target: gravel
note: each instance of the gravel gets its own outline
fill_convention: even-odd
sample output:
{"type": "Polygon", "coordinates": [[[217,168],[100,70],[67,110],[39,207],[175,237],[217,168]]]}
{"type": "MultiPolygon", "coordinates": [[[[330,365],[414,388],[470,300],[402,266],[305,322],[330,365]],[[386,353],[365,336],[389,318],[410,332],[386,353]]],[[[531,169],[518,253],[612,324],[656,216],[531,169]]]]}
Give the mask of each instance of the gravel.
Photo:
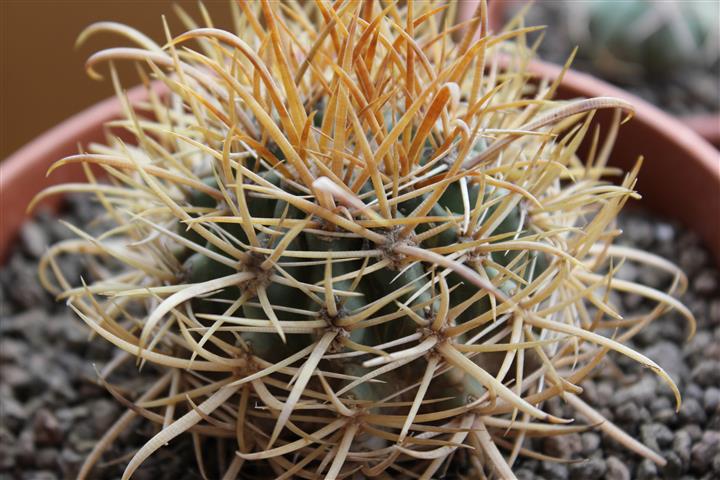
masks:
{"type": "MultiPolygon", "coordinates": [[[[633,346],[663,366],[677,382],[683,396],[683,406],[677,414],[671,392],[653,373],[617,355],[611,356],[594,378],[583,383],[583,397],[614,422],[666,458],[669,464],[662,468],[631,453],[597,431],[534,440],[527,445],[541,453],[570,461],[558,463],[520,457],[514,467],[518,478],[531,480],[598,479],[614,480],[672,478],[686,480],[720,478],[720,318],[719,273],[695,234],[638,211],[622,215],[619,226],[626,232],[622,242],[642,247],[679,264],[690,275],[690,287],[683,300],[698,318],[698,334],[688,342],[684,320],[675,312],[666,314],[633,339],[633,346]]],[[[73,479],[93,444],[125,410],[96,381],[96,368],[101,369],[117,352],[103,339],[90,339],[83,324],[40,288],[37,279],[37,259],[47,245],[70,237],[54,217],[44,212],[22,229],[22,242],[0,272],[0,313],[0,399],[2,418],[0,424],[0,480],[73,479]]],[[[195,463],[191,440],[183,435],[148,459],[133,479],[178,480],[202,478],[195,463]]],[[[155,433],[152,426],[140,421],[133,423],[104,456],[91,479],[118,479],[130,455],[155,433]]],[[[92,204],[72,198],[62,218],[76,225],[86,225],[95,215],[92,204]]],[[[640,266],[621,272],[625,280],[649,280],[663,289],[672,280],[640,266]]],[[[619,300],[624,315],[648,311],[649,306],[642,299],[626,297],[619,300]]],[[[64,258],[60,268],[90,277],[93,270],[77,258],[64,258]]],[[[118,371],[115,381],[140,386],[135,366],[127,365],[118,371]]],[[[546,405],[554,414],[563,415],[565,406],[556,398],[546,405]]]]}
{"type": "MultiPolygon", "coordinates": [[[[60,225],[56,216],[42,211],[33,221],[26,222],[19,235],[18,246],[0,272],[0,480],[50,480],[75,479],[82,463],[98,439],[125,410],[104,388],[96,383],[95,367],[100,369],[113,358],[117,351],[103,339],[90,340],[87,328],[61,303],[56,302],[37,282],[37,261],[48,245],[73,237],[67,228],[60,225]]],[[[182,438],[173,442],[173,449],[163,449],[140,469],[133,479],[171,480],[201,479],[193,459],[191,440],[182,438]]],[[[119,439],[92,474],[91,479],[119,479],[130,455],[155,433],[147,424],[136,422],[119,439]]],[[[97,209],[83,197],[71,197],[61,218],[73,224],[86,227],[97,214],[97,209]]],[[[75,277],[91,278],[93,272],[77,257],[62,258],[61,268],[75,277]]],[[[137,380],[137,374],[132,366],[118,372],[120,377],[137,380]]]]}
{"type": "Polygon", "coordinates": [[[598,458],[591,458],[584,461],[570,465],[569,471],[570,469],[570,480],[598,480],[604,477],[607,470],[607,466],[605,460],[598,458]]]}
{"type": "MultiPolygon", "coordinates": [[[[677,225],[654,218],[643,212],[633,211],[620,216],[620,226],[626,234],[619,241],[658,254],[678,264],[689,276],[689,291],[681,298],[696,316],[698,323],[697,334],[688,341],[686,325],[679,314],[670,312],[651,324],[631,341],[634,347],[661,365],[677,383],[683,396],[682,408],[676,413],[672,393],[652,372],[618,356],[610,357],[614,367],[600,370],[596,376],[583,384],[583,397],[624,430],[663,456],[668,465],[660,467],[631,453],[606,436],[596,432],[588,432],[581,435],[535,441],[532,446],[543,453],[569,460],[590,459],[579,463],[562,464],[550,475],[545,470],[519,459],[517,467],[527,471],[525,478],[538,480],[560,478],[651,479],[699,479],[708,480],[720,478],[720,336],[720,298],[718,269],[712,267],[712,259],[695,234],[685,231],[677,225]],[[596,439],[600,439],[592,452],[596,439]]],[[[620,276],[625,280],[648,281],[660,288],[668,287],[670,279],[643,267],[634,266],[621,271],[620,276]]],[[[623,316],[649,311],[651,306],[642,299],[626,296],[622,301],[623,316]]]]}
{"type": "Polygon", "coordinates": [[[630,480],[630,473],[628,468],[622,460],[615,456],[609,456],[606,460],[606,480],[630,480]]]}

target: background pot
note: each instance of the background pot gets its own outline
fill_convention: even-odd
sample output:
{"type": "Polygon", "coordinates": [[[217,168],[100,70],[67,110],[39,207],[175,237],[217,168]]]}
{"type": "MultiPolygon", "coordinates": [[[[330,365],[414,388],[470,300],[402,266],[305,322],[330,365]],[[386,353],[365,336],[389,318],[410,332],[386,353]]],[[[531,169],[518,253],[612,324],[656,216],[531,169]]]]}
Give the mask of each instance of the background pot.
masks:
{"type": "MultiPolygon", "coordinates": [[[[720,149],[720,112],[712,112],[701,114],[691,114],[679,115],[680,121],[696,132],[697,134],[716,147],[720,149]]],[[[488,0],[488,21],[490,30],[494,32],[500,32],[506,20],[511,17],[511,12],[515,12],[529,4],[532,0],[488,0]]],[[[460,19],[470,18],[475,11],[477,4],[477,0],[470,0],[462,3],[458,13],[460,19]]]]}

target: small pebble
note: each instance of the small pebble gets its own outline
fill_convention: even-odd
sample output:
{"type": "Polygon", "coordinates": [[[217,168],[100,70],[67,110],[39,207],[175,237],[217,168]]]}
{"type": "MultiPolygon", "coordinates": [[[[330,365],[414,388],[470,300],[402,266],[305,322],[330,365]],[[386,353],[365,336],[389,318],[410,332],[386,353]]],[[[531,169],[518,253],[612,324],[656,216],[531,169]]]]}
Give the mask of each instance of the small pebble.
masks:
{"type": "Polygon", "coordinates": [[[582,451],[582,441],[579,434],[570,434],[568,435],[560,435],[548,437],[543,440],[543,450],[545,454],[559,458],[568,459],[573,458],[574,455],[582,451]]]}
{"type": "Polygon", "coordinates": [[[666,341],[661,341],[644,350],[645,355],[660,365],[673,379],[676,383],[687,374],[687,368],[682,357],[682,351],[677,344],[666,341]]]}
{"type": "Polygon", "coordinates": [[[656,240],[660,243],[668,243],[672,242],[675,237],[675,230],[670,224],[662,222],[657,222],[655,228],[655,236],[656,240]]]}
{"type": "Polygon", "coordinates": [[[568,467],[564,464],[555,462],[547,461],[543,461],[540,466],[540,471],[546,479],[547,478],[562,480],[566,480],[569,478],[569,474],[568,467]]]}
{"type": "Polygon", "coordinates": [[[614,456],[611,456],[606,459],[606,465],[607,469],[605,478],[608,480],[630,480],[630,473],[627,467],[621,460],[614,456]]]}
{"type": "Polygon", "coordinates": [[[57,418],[48,410],[43,408],[37,411],[33,420],[34,426],[34,434],[37,445],[58,445],[62,441],[63,437],[57,418]]]}
{"type": "Polygon", "coordinates": [[[720,385],[720,361],[716,360],[705,360],[700,363],[692,370],[691,375],[693,381],[704,387],[716,386],[720,385]]]}
{"type": "Polygon", "coordinates": [[[623,403],[616,408],[614,417],[616,421],[626,423],[635,423],[639,420],[640,416],[640,410],[636,403],[623,403]]]}
{"type": "Polygon", "coordinates": [[[680,475],[687,470],[687,466],[679,456],[675,452],[671,451],[669,452],[665,452],[663,455],[667,463],[662,469],[663,476],[669,476],[676,477],[680,475]]]}
{"type": "Polygon", "coordinates": [[[95,429],[98,434],[102,434],[106,430],[114,423],[118,416],[119,407],[117,403],[109,399],[101,399],[94,402],[91,407],[92,417],[95,429]]]}
{"type": "Polygon", "coordinates": [[[600,458],[591,458],[582,462],[571,464],[569,468],[570,472],[570,480],[597,480],[603,478],[607,470],[606,462],[600,458]]]}
{"type": "Polygon", "coordinates": [[[689,398],[682,403],[682,405],[679,414],[680,420],[687,423],[700,424],[705,422],[707,418],[704,408],[696,398],[689,398]]]}
{"type": "Polygon", "coordinates": [[[657,452],[659,452],[665,447],[669,446],[673,440],[673,433],[666,425],[658,423],[651,423],[640,426],[640,436],[642,443],[649,447],[657,452]]]}
{"type": "Polygon", "coordinates": [[[691,460],[691,464],[694,469],[701,471],[707,470],[713,460],[714,457],[720,449],[720,432],[716,431],[705,431],[699,443],[695,444],[692,449],[691,460]]]}
{"type": "Polygon", "coordinates": [[[709,256],[703,251],[697,248],[690,248],[680,253],[679,265],[686,274],[691,275],[695,273],[700,268],[706,265],[709,256]]]}
{"type": "Polygon", "coordinates": [[[20,230],[20,241],[24,251],[32,258],[38,259],[43,255],[49,244],[48,236],[45,230],[37,223],[33,221],[29,221],[24,223],[20,230]]]}
{"type": "Polygon", "coordinates": [[[650,407],[651,412],[656,413],[673,407],[672,403],[669,398],[662,396],[664,397],[658,397],[651,402],[650,407]]]}
{"type": "Polygon", "coordinates": [[[689,383],[685,388],[683,392],[683,399],[694,399],[700,401],[704,398],[704,392],[702,388],[698,384],[694,383],[689,383]]]}
{"type": "Polygon", "coordinates": [[[717,276],[714,271],[708,270],[704,270],[697,275],[694,280],[692,284],[694,291],[702,295],[712,294],[717,288],[718,284],[717,276]]]}
{"type": "Polygon", "coordinates": [[[716,412],[720,409],[720,388],[713,387],[709,387],[704,394],[703,401],[705,410],[709,414],[716,412]]]}
{"type": "Polygon", "coordinates": [[[591,432],[586,432],[581,435],[582,447],[582,454],[586,456],[590,456],[598,450],[601,444],[601,437],[597,433],[591,432]]]}
{"type": "Polygon", "coordinates": [[[648,247],[653,238],[653,232],[650,223],[644,219],[638,218],[631,229],[627,229],[625,232],[627,239],[637,246],[642,247],[648,247]]]}
{"type": "Polygon", "coordinates": [[[636,475],[638,480],[653,480],[657,478],[658,474],[657,467],[655,463],[648,459],[643,459],[639,464],[636,475]]]}
{"type": "Polygon", "coordinates": [[[685,431],[689,434],[691,439],[693,443],[698,442],[702,438],[703,430],[699,425],[692,424],[690,425],[686,425],[681,431],[685,431]]]}
{"type": "Polygon", "coordinates": [[[682,429],[675,432],[672,446],[672,450],[685,464],[689,463],[691,456],[692,439],[687,429],[682,429]]]}
{"type": "Polygon", "coordinates": [[[597,407],[603,407],[607,406],[612,398],[614,393],[614,389],[613,385],[608,382],[602,382],[597,385],[597,407]]]}
{"type": "Polygon", "coordinates": [[[720,474],[720,452],[717,452],[713,458],[712,465],[712,471],[717,474],[720,474]]]}
{"type": "Polygon", "coordinates": [[[617,390],[611,399],[611,405],[618,406],[631,403],[639,405],[649,404],[650,402],[655,396],[657,384],[651,377],[643,377],[640,381],[626,387],[617,390]]]}

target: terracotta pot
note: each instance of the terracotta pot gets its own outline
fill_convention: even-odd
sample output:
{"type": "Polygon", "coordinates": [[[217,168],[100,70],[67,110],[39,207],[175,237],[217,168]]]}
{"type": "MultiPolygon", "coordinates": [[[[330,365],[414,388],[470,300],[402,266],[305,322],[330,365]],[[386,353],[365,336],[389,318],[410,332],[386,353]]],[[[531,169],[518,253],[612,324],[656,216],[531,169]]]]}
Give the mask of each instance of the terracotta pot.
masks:
{"type": "MultiPolygon", "coordinates": [[[[611,164],[629,170],[640,154],[646,158],[639,177],[637,188],[643,197],[640,205],[681,223],[701,236],[720,265],[720,153],[696,133],[716,141],[720,140],[720,117],[713,115],[695,118],[688,121],[670,116],[644,100],[608,83],[583,73],[571,70],[566,73],[555,98],[566,99],[580,97],[612,96],[627,100],[635,106],[636,114],[631,121],[622,126],[610,160],[611,164]]],[[[492,31],[497,31],[501,28],[505,9],[512,4],[526,3],[526,0],[489,0],[488,20],[492,31]]],[[[555,79],[561,72],[560,66],[535,60],[528,68],[537,78],[555,79]]],[[[458,14],[459,19],[467,18],[474,13],[477,1],[465,1],[458,14]]],[[[607,125],[611,117],[610,112],[601,112],[596,117],[601,126],[607,125]]]]}
{"type": "MultiPolygon", "coordinates": [[[[65,182],[80,182],[86,179],[81,166],[73,164],[54,171],[49,177],[45,174],[52,163],[64,157],[78,152],[78,144],[83,145],[104,141],[107,130],[103,125],[108,121],[122,117],[122,108],[117,98],[113,97],[96,104],[72,117],[46,132],[5,159],[0,164],[0,263],[4,260],[10,249],[22,224],[27,218],[27,206],[36,194],[47,187],[65,182]]],[[[128,93],[129,99],[134,104],[147,98],[146,89],[142,86],[131,89],[128,93]]],[[[55,210],[63,199],[58,196],[51,196],[41,204],[55,210]]]]}
{"type": "MultiPolygon", "coordinates": [[[[611,163],[628,170],[640,154],[644,155],[646,159],[637,188],[644,198],[642,205],[660,214],[677,220],[700,235],[720,262],[720,154],[687,126],[644,101],[613,86],[583,73],[568,71],[558,92],[558,98],[613,96],[625,99],[635,105],[636,117],[621,128],[611,163]]],[[[50,185],[70,181],[82,181],[84,177],[80,168],[65,167],[56,171],[49,177],[45,177],[46,170],[56,160],[77,151],[76,145],[105,139],[103,123],[120,115],[120,105],[116,99],[108,99],[60,124],[20,150],[0,164],[0,221],[0,260],[5,256],[26,216],[26,207],[35,194],[50,185]]],[[[558,66],[537,61],[530,66],[530,71],[539,77],[555,78],[561,72],[558,66]]],[[[131,101],[137,102],[146,96],[143,89],[135,89],[130,92],[131,101]]],[[[601,124],[609,121],[609,112],[601,112],[597,119],[601,124]]],[[[58,205],[60,198],[51,198],[49,206],[58,205]]]]}
{"type": "MultiPolygon", "coordinates": [[[[623,99],[634,105],[636,113],[633,119],[621,127],[610,163],[628,171],[640,154],[646,158],[639,176],[637,189],[643,197],[641,205],[669,218],[677,220],[700,235],[720,264],[720,153],[695,132],[682,122],[641,99],[618,88],[584,73],[568,70],[555,98],[610,96],[623,99]]],[[[538,77],[555,79],[562,69],[556,65],[535,61],[530,66],[530,71],[538,77]]],[[[601,112],[597,118],[601,124],[609,122],[611,112],[601,112]]]]}
{"type": "Polygon", "coordinates": [[[692,115],[681,117],[681,122],[688,126],[720,150],[720,113],[716,113],[714,114],[704,114],[692,115]]]}

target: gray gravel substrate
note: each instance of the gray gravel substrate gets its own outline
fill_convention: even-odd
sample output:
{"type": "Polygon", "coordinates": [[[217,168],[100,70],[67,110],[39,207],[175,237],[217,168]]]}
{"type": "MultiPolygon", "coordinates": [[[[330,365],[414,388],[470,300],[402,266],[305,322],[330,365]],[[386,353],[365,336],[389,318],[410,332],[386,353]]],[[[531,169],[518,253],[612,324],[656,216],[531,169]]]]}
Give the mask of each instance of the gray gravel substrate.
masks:
{"type": "MultiPolygon", "coordinates": [[[[593,380],[584,383],[584,397],[622,428],[665,456],[669,464],[662,469],[633,455],[599,433],[591,432],[536,441],[531,445],[539,452],[581,462],[562,464],[523,459],[515,466],[519,479],[574,480],[607,479],[611,480],[669,478],[679,480],[720,478],[720,304],[719,273],[695,234],[643,213],[635,212],[622,215],[620,225],[625,231],[622,242],[659,254],[681,266],[690,278],[690,287],[683,300],[698,318],[698,333],[687,343],[685,321],[674,312],[653,323],[634,339],[634,346],[661,365],[676,379],[685,399],[679,413],[675,414],[671,392],[650,372],[616,354],[593,380]]],[[[102,338],[89,341],[85,326],[39,287],[36,277],[37,260],[48,245],[72,235],[51,216],[43,213],[23,227],[20,245],[0,273],[1,292],[0,305],[0,479],[45,480],[75,478],[78,467],[95,442],[124,409],[95,383],[95,367],[102,368],[115,352],[102,338]]],[[[149,459],[134,479],[200,479],[189,440],[182,438],[149,459]]],[[[154,433],[147,423],[137,422],[119,440],[92,477],[100,479],[119,478],[129,455],[154,433]]],[[[75,225],[85,225],[95,216],[94,208],[76,197],[63,217],[75,225]]],[[[664,287],[669,280],[654,271],[626,266],[622,273],[624,279],[636,279],[651,286],[664,287]]],[[[65,259],[61,267],[74,276],[92,277],[92,266],[75,259],[65,259]]],[[[625,313],[645,311],[648,307],[639,297],[627,296],[618,300],[625,313]]],[[[126,371],[128,388],[142,381],[131,366],[126,371]]],[[[549,406],[557,416],[565,414],[563,405],[555,400],[549,406]]]]}

